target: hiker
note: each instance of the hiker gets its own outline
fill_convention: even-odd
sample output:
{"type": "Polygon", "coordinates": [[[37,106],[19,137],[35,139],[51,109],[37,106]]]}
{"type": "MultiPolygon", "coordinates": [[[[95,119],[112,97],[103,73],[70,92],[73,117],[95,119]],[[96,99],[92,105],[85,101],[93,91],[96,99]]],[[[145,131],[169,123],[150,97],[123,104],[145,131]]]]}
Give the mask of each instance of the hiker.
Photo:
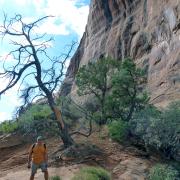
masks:
{"type": "Polygon", "coordinates": [[[39,136],[36,143],[32,145],[29,151],[28,162],[28,168],[32,167],[31,168],[31,173],[30,180],[34,180],[34,177],[36,173],[38,168],[42,168],[41,169],[44,174],[44,179],[47,180],[48,180],[48,172],[47,165],[48,157],[47,152],[46,145],[47,144],[43,143],[43,138],[40,136],[39,136]]]}

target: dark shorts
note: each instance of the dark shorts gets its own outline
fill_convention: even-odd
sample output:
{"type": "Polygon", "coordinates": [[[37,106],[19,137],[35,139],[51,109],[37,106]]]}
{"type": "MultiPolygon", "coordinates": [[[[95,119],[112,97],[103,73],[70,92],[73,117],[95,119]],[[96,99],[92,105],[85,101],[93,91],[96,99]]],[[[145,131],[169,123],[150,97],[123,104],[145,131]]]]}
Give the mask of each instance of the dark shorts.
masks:
{"type": "Polygon", "coordinates": [[[36,164],[32,162],[31,167],[31,173],[34,174],[38,171],[36,170],[40,168],[42,171],[43,172],[47,171],[47,163],[43,162],[39,164],[36,164]]]}

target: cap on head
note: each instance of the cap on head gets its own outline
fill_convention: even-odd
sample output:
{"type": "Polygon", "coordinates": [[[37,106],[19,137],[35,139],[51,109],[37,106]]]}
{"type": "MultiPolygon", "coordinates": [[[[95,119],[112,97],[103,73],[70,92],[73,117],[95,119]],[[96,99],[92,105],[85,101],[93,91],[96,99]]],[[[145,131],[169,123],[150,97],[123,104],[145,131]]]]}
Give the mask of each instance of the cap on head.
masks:
{"type": "Polygon", "coordinates": [[[37,139],[37,141],[42,141],[43,139],[43,137],[42,136],[38,136],[37,139]]]}

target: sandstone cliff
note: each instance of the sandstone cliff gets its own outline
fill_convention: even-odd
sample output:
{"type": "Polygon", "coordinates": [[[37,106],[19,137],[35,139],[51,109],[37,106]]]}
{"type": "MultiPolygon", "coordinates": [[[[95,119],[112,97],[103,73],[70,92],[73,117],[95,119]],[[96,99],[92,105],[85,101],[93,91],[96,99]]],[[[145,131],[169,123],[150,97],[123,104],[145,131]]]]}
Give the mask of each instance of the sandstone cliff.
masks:
{"type": "Polygon", "coordinates": [[[159,106],[166,106],[171,101],[180,99],[180,0],[91,0],[90,9],[87,26],[78,48],[69,66],[64,84],[61,93],[66,94],[70,93],[74,98],[77,97],[76,92],[77,88],[74,81],[75,75],[79,67],[89,62],[98,59],[101,55],[110,56],[119,59],[130,56],[134,59],[137,64],[146,68],[148,77],[148,82],[147,86],[151,96],[151,102],[159,106]]]}

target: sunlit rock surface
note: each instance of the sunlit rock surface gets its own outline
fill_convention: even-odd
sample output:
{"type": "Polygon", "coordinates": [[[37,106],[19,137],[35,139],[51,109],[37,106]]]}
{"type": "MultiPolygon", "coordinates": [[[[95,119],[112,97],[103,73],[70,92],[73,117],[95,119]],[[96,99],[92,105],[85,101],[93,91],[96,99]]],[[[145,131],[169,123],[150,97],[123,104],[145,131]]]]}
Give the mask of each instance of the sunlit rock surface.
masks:
{"type": "Polygon", "coordinates": [[[180,99],[180,0],[100,0],[92,0],[90,6],[90,10],[86,29],[79,46],[69,66],[64,84],[62,89],[63,95],[70,94],[77,101],[84,101],[84,99],[77,96],[77,88],[74,79],[79,67],[102,56],[110,56],[119,59],[131,56],[135,61],[138,66],[145,67],[147,71],[148,79],[147,88],[151,95],[151,102],[158,106],[165,107],[169,102],[180,99]]]}

